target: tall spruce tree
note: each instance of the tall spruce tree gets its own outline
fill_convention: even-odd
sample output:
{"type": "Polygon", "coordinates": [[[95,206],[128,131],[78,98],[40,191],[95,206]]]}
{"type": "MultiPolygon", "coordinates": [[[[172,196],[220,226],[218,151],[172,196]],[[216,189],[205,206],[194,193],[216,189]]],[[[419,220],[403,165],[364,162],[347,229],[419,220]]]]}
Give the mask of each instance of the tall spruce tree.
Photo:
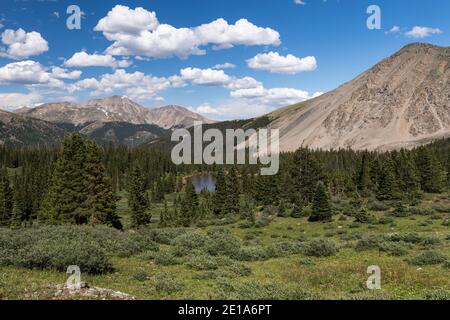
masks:
{"type": "Polygon", "coordinates": [[[333,213],[331,201],[328,191],[325,185],[322,181],[319,181],[317,185],[313,199],[312,206],[312,212],[309,218],[309,222],[315,222],[319,221],[328,222],[332,220],[332,215],[333,213]]]}
{"type": "Polygon", "coordinates": [[[0,171],[0,226],[9,226],[11,222],[13,206],[13,191],[11,187],[10,188],[10,183],[6,168],[1,168],[0,171]]]}
{"type": "Polygon", "coordinates": [[[167,201],[165,199],[164,201],[164,207],[162,212],[161,212],[158,226],[161,228],[163,228],[167,227],[169,223],[169,219],[170,219],[167,205],[167,201]]]}
{"type": "Polygon", "coordinates": [[[80,134],[76,133],[66,137],[63,143],[63,146],[55,165],[48,193],[43,207],[40,214],[41,219],[53,222],[61,222],[81,224],[88,222],[89,215],[86,210],[86,203],[87,199],[85,174],[86,152],[86,147],[83,139],[80,134]]]}
{"type": "Polygon", "coordinates": [[[16,175],[14,181],[13,210],[12,208],[11,226],[17,227],[29,223],[32,219],[32,212],[31,199],[27,190],[28,183],[23,172],[19,175],[16,175]]]}
{"type": "Polygon", "coordinates": [[[394,152],[392,155],[395,165],[397,181],[399,188],[405,196],[410,198],[417,195],[420,189],[420,185],[419,176],[415,163],[410,153],[403,149],[399,152],[394,152]]]}
{"type": "Polygon", "coordinates": [[[188,181],[185,190],[185,194],[183,199],[181,208],[180,213],[183,226],[187,227],[191,225],[195,220],[197,216],[199,208],[199,203],[198,196],[192,181],[188,181]]]}
{"type": "Polygon", "coordinates": [[[86,204],[86,211],[88,216],[89,222],[93,224],[99,223],[106,224],[118,229],[122,229],[122,225],[119,217],[116,212],[116,198],[113,191],[111,180],[106,176],[104,167],[101,161],[101,157],[99,149],[93,141],[86,141],[86,150],[85,177],[87,195],[86,204]]]}
{"type": "Polygon", "coordinates": [[[361,163],[357,171],[356,179],[356,183],[357,189],[363,196],[367,196],[370,192],[372,185],[370,170],[371,170],[371,165],[370,161],[369,154],[368,152],[364,152],[361,161],[361,163]]]}
{"type": "Polygon", "coordinates": [[[397,182],[394,169],[394,165],[390,157],[391,156],[387,156],[382,160],[381,171],[378,175],[377,192],[377,198],[380,200],[387,200],[396,199],[398,196],[398,189],[397,182]]]}
{"type": "Polygon", "coordinates": [[[131,213],[131,223],[134,228],[146,225],[151,222],[151,214],[149,213],[150,203],[147,192],[145,186],[145,181],[142,173],[139,167],[135,166],[130,176],[128,189],[129,197],[128,202],[131,213]]]}
{"type": "Polygon", "coordinates": [[[423,191],[430,193],[439,193],[443,191],[445,184],[445,172],[433,151],[422,147],[417,151],[416,161],[417,167],[419,172],[420,184],[423,191]]]}
{"type": "Polygon", "coordinates": [[[226,180],[227,188],[227,205],[228,213],[235,214],[239,213],[240,202],[239,204],[241,189],[237,171],[235,167],[232,167],[227,177],[227,182],[226,180]]]}
{"type": "Polygon", "coordinates": [[[240,202],[240,208],[239,210],[241,219],[246,220],[253,225],[255,224],[255,205],[254,201],[249,195],[245,194],[241,197],[240,202]]]}
{"type": "Polygon", "coordinates": [[[446,168],[447,172],[447,187],[449,191],[450,189],[450,151],[447,157],[447,164],[446,168]]]}
{"type": "Polygon", "coordinates": [[[214,207],[213,211],[215,215],[222,216],[226,214],[227,214],[228,210],[227,205],[228,207],[228,194],[227,181],[224,173],[222,169],[220,167],[216,175],[216,186],[214,196],[214,207]]]}
{"type": "Polygon", "coordinates": [[[312,202],[317,185],[319,181],[326,183],[326,178],[321,163],[312,155],[311,151],[304,149],[300,149],[295,152],[291,172],[293,187],[292,202],[296,201],[296,198],[299,194],[303,203],[308,204],[312,202]]]}

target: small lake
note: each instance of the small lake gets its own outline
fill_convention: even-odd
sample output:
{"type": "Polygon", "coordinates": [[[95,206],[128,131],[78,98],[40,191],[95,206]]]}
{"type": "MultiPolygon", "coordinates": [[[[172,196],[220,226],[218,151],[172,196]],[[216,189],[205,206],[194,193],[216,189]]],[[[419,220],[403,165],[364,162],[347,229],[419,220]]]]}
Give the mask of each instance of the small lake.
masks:
{"type": "Polygon", "coordinates": [[[198,193],[205,189],[206,189],[210,192],[214,192],[215,190],[216,182],[214,177],[210,174],[199,174],[198,175],[194,175],[191,179],[196,191],[198,193]]]}

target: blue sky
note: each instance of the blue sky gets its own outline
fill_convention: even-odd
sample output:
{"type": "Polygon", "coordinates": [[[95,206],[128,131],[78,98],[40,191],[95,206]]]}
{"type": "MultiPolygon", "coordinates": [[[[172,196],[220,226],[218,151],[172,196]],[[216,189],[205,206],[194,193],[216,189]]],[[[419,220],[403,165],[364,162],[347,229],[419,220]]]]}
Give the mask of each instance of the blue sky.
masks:
{"type": "Polygon", "coordinates": [[[10,110],[23,105],[31,106],[46,102],[66,100],[82,102],[92,98],[99,98],[115,94],[126,95],[149,108],[176,103],[215,119],[245,118],[260,115],[273,109],[310,98],[339,86],[411,42],[426,42],[444,46],[449,46],[450,18],[450,2],[445,0],[302,0],[182,0],[110,1],[2,0],[0,7],[0,107],[10,110]],[[66,25],[68,5],[77,4],[82,11],[81,30],[69,30],[66,25]],[[366,11],[369,5],[378,5],[381,10],[381,29],[369,30],[366,24],[369,15],[366,11]]]}

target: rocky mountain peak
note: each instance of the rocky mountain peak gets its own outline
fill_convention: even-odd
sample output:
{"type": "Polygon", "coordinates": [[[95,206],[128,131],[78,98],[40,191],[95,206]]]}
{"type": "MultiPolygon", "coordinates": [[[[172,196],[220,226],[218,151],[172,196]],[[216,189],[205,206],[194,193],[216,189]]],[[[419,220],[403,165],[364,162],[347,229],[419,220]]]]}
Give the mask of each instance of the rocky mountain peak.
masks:
{"type": "Polygon", "coordinates": [[[277,111],[269,115],[274,120],[270,126],[280,128],[281,139],[280,143],[283,150],[294,150],[301,146],[326,149],[351,147],[357,149],[389,149],[401,147],[411,147],[431,139],[450,135],[450,49],[421,43],[414,43],[403,48],[393,55],[385,59],[366,72],[336,89],[315,99],[277,111]]]}

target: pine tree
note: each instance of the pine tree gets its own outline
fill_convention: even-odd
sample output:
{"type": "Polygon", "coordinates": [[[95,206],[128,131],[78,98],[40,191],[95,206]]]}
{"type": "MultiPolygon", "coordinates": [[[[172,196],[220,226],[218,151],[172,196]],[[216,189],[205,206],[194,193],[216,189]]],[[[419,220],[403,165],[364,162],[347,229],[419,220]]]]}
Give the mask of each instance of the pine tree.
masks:
{"type": "Polygon", "coordinates": [[[62,150],[56,162],[52,177],[51,183],[44,205],[40,214],[41,219],[51,221],[66,222],[80,224],[87,223],[89,217],[86,208],[86,202],[87,198],[84,166],[86,161],[86,149],[84,141],[80,134],[76,133],[65,138],[62,150]]]}
{"type": "Polygon", "coordinates": [[[198,197],[194,186],[191,181],[188,181],[185,190],[185,195],[182,201],[182,204],[180,212],[181,215],[182,225],[186,227],[190,226],[195,220],[198,213],[199,205],[198,197]]]}
{"type": "Polygon", "coordinates": [[[285,217],[289,216],[289,214],[287,208],[286,203],[284,199],[280,199],[278,207],[279,215],[281,217],[285,217]]]}
{"type": "Polygon", "coordinates": [[[163,213],[162,211],[160,215],[159,226],[160,228],[164,228],[168,226],[170,217],[169,216],[168,208],[167,206],[167,202],[168,201],[164,200],[164,206],[163,213]]]}
{"type": "Polygon", "coordinates": [[[371,166],[368,152],[364,152],[361,160],[361,164],[357,172],[356,181],[357,190],[364,196],[366,196],[369,194],[372,184],[370,172],[371,166]]]}
{"type": "Polygon", "coordinates": [[[377,196],[378,200],[387,200],[396,199],[398,196],[398,191],[396,179],[393,162],[389,156],[382,160],[381,171],[378,176],[378,183],[377,196]]]}
{"type": "Polygon", "coordinates": [[[159,203],[163,201],[164,199],[164,182],[159,179],[153,183],[152,195],[153,201],[159,203]]]}
{"type": "Polygon", "coordinates": [[[226,178],[222,169],[221,168],[217,171],[216,178],[216,189],[214,195],[214,207],[213,211],[215,215],[222,216],[226,214],[228,209],[227,206],[228,195],[227,193],[228,191],[226,178]]]}
{"type": "Polygon", "coordinates": [[[430,193],[439,193],[443,191],[445,183],[445,173],[440,163],[437,159],[434,153],[430,150],[423,147],[418,149],[416,160],[417,167],[419,172],[420,184],[423,191],[430,193]]]}
{"type": "Polygon", "coordinates": [[[395,163],[395,167],[397,172],[397,179],[399,188],[404,194],[410,198],[418,193],[420,189],[420,185],[419,176],[415,163],[410,153],[402,149],[400,152],[393,153],[393,158],[395,163]]]}
{"type": "Polygon", "coordinates": [[[447,169],[447,187],[449,191],[450,189],[450,151],[447,158],[447,166],[446,171],[447,169]]]}
{"type": "Polygon", "coordinates": [[[293,204],[293,208],[291,213],[291,217],[294,218],[300,218],[304,216],[304,214],[303,209],[304,209],[303,205],[299,202],[293,204]]]}
{"type": "Polygon", "coordinates": [[[393,212],[394,216],[399,217],[406,217],[408,216],[408,212],[406,206],[400,201],[398,201],[394,206],[394,210],[393,212]]]}
{"type": "Polygon", "coordinates": [[[293,164],[291,172],[293,187],[292,201],[294,202],[296,197],[300,195],[304,204],[310,204],[314,197],[314,191],[319,181],[325,182],[326,181],[322,166],[318,160],[311,154],[311,152],[305,149],[299,149],[294,155],[293,164]]]}
{"type": "Polygon", "coordinates": [[[175,226],[177,227],[182,225],[179,207],[180,202],[181,202],[178,196],[178,195],[174,198],[173,211],[172,219],[169,219],[169,225],[171,226],[175,226]]]}
{"type": "Polygon", "coordinates": [[[206,191],[202,191],[199,198],[199,213],[198,218],[200,219],[204,219],[212,216],[212,211],[213,207],[212,200],[212,195],[210,192],[206,191]]]}
{"type": "Polygon", "coordinates": [[[131,173],[129,185],[129,197],[128,201],[131,212],[131,223],[133,227],[137,227],[149,224],[151,220],[151,216],[148,211],[150,205],[147,192],[146,192],[144,179],[140,169],[136,166],[131,173]]]}
{"type": "Polygon", "coordinates": [[[13,190],[11,189],[9,180],[6,168],[2,168],[0,171],[0,226],[6,226],[10,225],[12,216],[13,204],[13,190]]]}
{"type": "Polygon", "coordinates": [[[253,226],[255,223],[255,206],[254,201],[251,197],[247,195],[243,195],[240,200],[240,207],[239,211],[241,219],[249,221],[253,226]]]}
{"type": "Polygon", "coordinates": [[[24,178],[23,174],[19,175],[16,175],[14,181],[14,188],[13,205],[11,221],[11,226],[17,227],[23,225],[31,220],[31,212],[30,199],[28,195],[26,187],[27,185],[26,181],[24,178]]]}
{"type": "Polygon", "coordinates": [[[361,206],[361,207],[357,209],[354,215],[355,221],[356,222],[360,223],[364,223],[368,222],[369,218],[369,214],[367,209],[365,206],[361,206]]]}
{"type": "Polygon", "coordinates": [[[113,192],[111,180],[106,176],[104,167],[101,161],[101,156],[97,145],[92,141],[86,141],[86,150],[85,177],[87,195],[86,204],[86,211],[89,218],[89,222],[93,224],[99,223],[106,224],[118,229],[122,229],[122,225],[116,211],[116,198],[113,192]]]}
{"type": "Polygon", "coordinates": [[[322,181],[319,181],[317,185],[313,200],[312,212],[308,220],[312,222],[321,221],[328,222],[332,220],[332,206],[329,194],[325,185],[322,181]]]}
{"type": "Polygon", "coordinates": [[[239,182],[237,171],[235,167],[232,167],[227,177],[227,182],[226,180],[227,188],[227,200],[226,202],[227,212],[231,214],[236,214],[239,212],[240,202],[240,195],[241,191],[240,184],[240,180],[239,182]]]}

